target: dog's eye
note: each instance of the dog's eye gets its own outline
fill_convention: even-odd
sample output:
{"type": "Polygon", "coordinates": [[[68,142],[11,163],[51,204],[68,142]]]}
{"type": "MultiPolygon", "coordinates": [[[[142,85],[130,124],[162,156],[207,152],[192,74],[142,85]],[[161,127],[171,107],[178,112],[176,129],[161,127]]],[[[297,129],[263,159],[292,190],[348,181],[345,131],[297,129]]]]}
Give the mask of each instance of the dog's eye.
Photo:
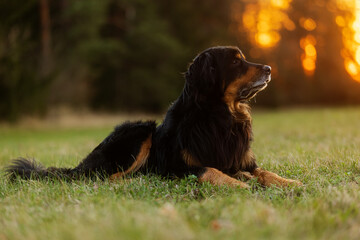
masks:
{"type": "Polygon", "coordinates": [[[236,64],[240,63],[240,59],[236,58],[235,58],[232,63],[232,64],[236,65],[236,64]]]}

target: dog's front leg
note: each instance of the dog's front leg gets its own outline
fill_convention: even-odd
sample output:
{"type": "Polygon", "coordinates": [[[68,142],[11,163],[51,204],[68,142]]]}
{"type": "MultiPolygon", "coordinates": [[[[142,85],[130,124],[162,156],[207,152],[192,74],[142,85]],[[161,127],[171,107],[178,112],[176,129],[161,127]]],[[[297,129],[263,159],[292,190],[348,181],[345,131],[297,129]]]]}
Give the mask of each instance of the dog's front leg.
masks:
{"type": "Polygon", "coordinates": [[[258,182],[263,185],[269,187],[267,186],[275,185],[279,187],[286,187],[292,185],[296,186],[300,186],[303,185],[300,181],[288,179],[281,177],[278,175],[274,173],[264,170],[260,168],[256,168],[253,172],[252,174],[256,177],[257,177],[258,182]]]}
{"type": "Polygon", "coordinates": [[[233,187],[248,188],[249,188],[249,185],[241,181],[229,176],[222,172],[214,168],[207,167],[203,167],[198,175],[199,182],[208,182],[212,184],[213,185],[217,185],[217,186],[221,185],[225,185],[233,187]]]}
{"type": "Polygon", "coordinates": [[[210,184],[219,186],[220,185],[225,185],[233,187],[248,188],[249,188],[249,185],[226,174],[215,168],[207,167],[203,167],[200,161],[198,160],[191,154],[186,150],[182,150],[183,159],[184,163],[191,169],[190,172],[194,174],[198,177],[198,181],[201,183],[202,182],[209,182],[210,184]]]}
{"type": "Polygon", "coordinates": [[[237,179],[244,180],[250,180],[256,177],[249,172],[242,171],[238,171],[238,172],[231,176],[237,179]]]}

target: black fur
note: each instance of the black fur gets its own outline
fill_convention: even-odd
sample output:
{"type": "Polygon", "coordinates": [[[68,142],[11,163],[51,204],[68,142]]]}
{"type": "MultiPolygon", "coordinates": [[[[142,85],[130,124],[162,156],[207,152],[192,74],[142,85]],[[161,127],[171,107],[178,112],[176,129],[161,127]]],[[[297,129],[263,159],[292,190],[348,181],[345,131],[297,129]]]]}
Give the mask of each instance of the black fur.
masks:
{"type": "Polygon", "coordinates": [[[128,122],[116,127],[114,131],[87,156],[75,169],[78,172],[88,174],[103,172],[106,175],[110,175],[120,171],[123,171],[127,169],[131,166],[139,152],[142,143],[155,132],[156,127],[156,123],[153,121],[142,122],[128,122]]]}
{"type": "Polygon", "coordinates": [[[182,158],[181,151],[185,149],[193,156],[200,161],[203,167],[212,167],[227,173],[233,174],[241,170],[252,172],[257,166],[254,159],[245,169],[241,169],[241,162],[245,155],[250,149],[250,144],[252,140],[251,118],[240,122],[236,122],[228,107],[223,100],[225,90],[221,87],[222,83],[228,84],[236,78],[245,73],[247,69],[246,65],[234,73],[227,67],[227,63],[232,56],[234,51],[238,52],[238,48],[220,47],[208,49],[195,58],[185,75],[186,81],[183,92],[180,96],[169,109],[163,122],[157,129],[154,139],[152,151],[149,161],[150,165],[154,165],[157,170],[162,174],[173,174],[181,176],[189,172],[203,171],[202,167],[190,167],[185,164],[182,158]]]}
{"type": "Polygon", "coordinates": [[[86,158],[82,160],[78,166],[72,169],[70,168],[56,168],[54,167],[46,168],[32,160],[21,158],[13,160],[13,164],[6,168],[6,171],[11,178],[18,176],[25,179],[33,178],[37,179],[46,177],[50,178],[77,179],[83,176],[93,176],[106,177],[119,171],[126,170],[134,161],[140,150],[141,143],[154,133],[156,128],[156,123],[153,121],[139,122],[126,122],[123,124],[116,127],[113,132],[100,143],[86,158]]]}
{"type": "Polygon", "coordinates": [[[28,179],[31,175],[40,177],[57,176],[61,175],[74,179],[81,175],[90,176],[95,173],[102,173],[106,176],[128,169],[133,163],[140,150],[142,144],[148,137],[152,135],[152,145],[147,163],[140,169],[144,172],[150,171],[163,175],[172,175],[181,176],[191,173],[199,175],[204,171],[205,167],[212,167],[230,175],[240,171],[247,171],[252,172],[257,166],[250,149],[252,138],[251,120],[246,103],[247,99],[240,95],[244,90],[255,92],[250,97],[257,93],[250,87],[265,75],[264,66],[247,62],[237,47],[216,47],[208,49],[197,56],[185,74],[185,85],[182,93],[169,109],[162,124],[156,128],[155,122],[150,121],[146,122],[125,123],[119,126],[74,169],[62,169],[50,168],[46,169],[39,165],[24,159],[15,160],[7,171],[12,177],[17,175],[28,179]],[[235,81],[239,81],[239,88],[233,97],[235,102],[241,103],[243,107],[234,112],[226,99],[231,98],[225,94],[235,81]],[[192,165],[184,161],[184,150],[201,164],[192,165]]]}
{"type": "Polygon", "coordinates": [[[5,169],[9,174],[11,178],[13,178],[17,176],[20,176],[25,179],[39,179],[48,177],[49,178],[56,178],[54,177],[63,178],[67,178],[72,177],[72,169],[68,168],[49,168],[47,169],[40,164],[34,161],[35,160],[30,160],[23,158],[20,158],[13,160],[12,165],[11,165],[5,169]]]}

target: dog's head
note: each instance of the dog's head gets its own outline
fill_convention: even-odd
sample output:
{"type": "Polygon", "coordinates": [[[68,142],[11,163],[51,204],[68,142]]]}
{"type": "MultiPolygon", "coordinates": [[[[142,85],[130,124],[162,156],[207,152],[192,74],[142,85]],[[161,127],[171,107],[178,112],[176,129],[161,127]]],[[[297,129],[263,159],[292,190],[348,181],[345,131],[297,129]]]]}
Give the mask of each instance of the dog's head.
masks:
{"type": "Polygon", "coordinates": [[[194,59],[185,75],[186,81],[186,86],[187,94],[191,95],[198,99],[206,101],[214,101],[221,100],[230,106],[234,107],[237,103],[241,103],[251,99],[259,92],[264,89],[265,89],[271,78],[271,68],[270,66],[253,63],[247,61],[241,51],[236,47],[214,47],[206,50],[201,53],[194,59]]]}

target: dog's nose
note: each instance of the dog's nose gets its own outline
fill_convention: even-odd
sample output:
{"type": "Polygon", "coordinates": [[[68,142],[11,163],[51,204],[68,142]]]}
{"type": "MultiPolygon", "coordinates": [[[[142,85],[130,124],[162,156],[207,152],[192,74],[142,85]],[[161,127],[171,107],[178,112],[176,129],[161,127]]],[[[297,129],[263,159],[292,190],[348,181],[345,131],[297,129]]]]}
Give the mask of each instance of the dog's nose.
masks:
{"type": "Polygon", "coordinates": [[[271,73],[271,67],[267,65],[266,64],[263,68],[263,69],[267,75],[270,75],[271,73]]]}

